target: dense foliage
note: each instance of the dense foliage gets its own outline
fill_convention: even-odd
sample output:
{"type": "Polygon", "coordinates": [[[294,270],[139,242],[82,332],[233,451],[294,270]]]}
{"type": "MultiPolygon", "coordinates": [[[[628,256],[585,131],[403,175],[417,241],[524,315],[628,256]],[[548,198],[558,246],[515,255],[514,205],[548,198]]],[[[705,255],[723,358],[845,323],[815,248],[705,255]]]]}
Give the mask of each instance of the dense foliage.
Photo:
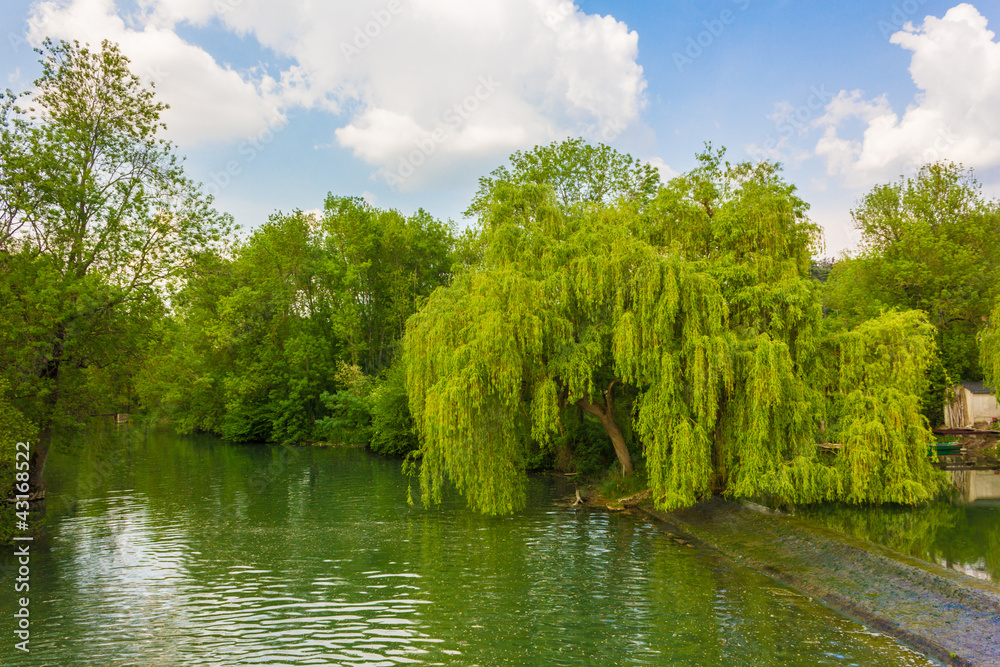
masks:
{"type": "MultiPolygon", "coordinates": [[[[667,508],[690,504],[716,489],[735,496],[770,494],[783,501],[808,502],[839,497],[856,502],[918,502],[938,491],[939,480],[923,457],[931,433],[915,411],[934,349],[931,329],[918,313],[890,314],[845,334],[825,335],[817,283],[808,278],[817,229],[805,216],[806,207],[772,165],[722,164],[722,154],[708,150],[695,171],[673,180],[654,197],[631,188],[635,173],[619,176],[619,199],[567,198],[533,171],[530,178],[483,179],[477,203],[482,260],[457,276],[451,286],[436,291],[407,328],[406,356],[411,409],[421,436],[421,485],[426,503],[439,499],[446,478],[456,485],[475,509],[490,513],[510,512],[524,501],[523,469],[535,450],[550,448],[569,410],[581,408],[601,422],[627,475],[633,464],[620,421],[638,436],[656,503],[667,508]],[[827,437],[844,437],[843,450],[832,462],[821,460],[816,447],[822,421],[829,419],[827,437]],[[624,416],[615,406],[620,396],[632,405],[624,416]],[[891,354],[883,353],[887,338],[895,344],[891,354]],[[880,377],[864,373],[877,362],[880,377]]],[[[566,150],[558,145],[536,149],[533,164],[566,150]]]]}
{"type": "Polygon", "coordinates": [[[406,320],[431,290],[449,279],[451,230],[421,211],[408,218],[395,211],[379,211],[360,200],[329,197],[321,217],[303,213],[277,214],[226,255],[203,254],[174,300],[174,316],[165,326],[165,344],[147,362],[140,385],[145,404],[159,406],[182,431],[205,430],[239,442],[296,442],[320,439],[369,445],[373,410],[382,422],[406,418],[406,401],[385,374],[393,359],[406,320]],[[391,415],[384,415],[394,395],[398,400],[391,415]]]}
{"type": "Polygon", "coordinates": [[[981,334],[980,343],[981,362],[985,379],[989,386],[995,388],[1000,386],[1000,301],[998,301],[988,320],[988,323],[981,334]]]}
{"type": "Polygon", "coordinates": [[[410,216],[331,194],[321,213],[277,213],[243,239],[185,175],[170,143],[160,139],[162,104],[132,75],[117,47],[45,42],[35,92],[2,97],[0,119],[0,474],[14,463],[9,444],[34,438],[31,477],[37,491],[53,434],[90,416],[145,410],[165,417],[181,432],[205,431],[242,443],[323,441],[359,444],[418,463],[425,502],[434,502],[451,482],[478,511],[507,513],[525,502],[524,470],[549,466],[600,472],[610,461],[624,478],[640,469],[661,508],[684,506],[715,492],[790,502],[917,503],[934,495],[942,484],[924,456],[931,432],[920,411],[951,376],[1000,380],[1000,309],[981,327],[1000,295],[996,286],[998,209],[961,168],[932,164],[913,179],[874,189],[854,213],[866,243],[862,255],[829,268],[814,261],[821,237],[804,204],[774,164],[731,164],[709,146],[692,171],[663,184],[654,168],[610,148],[571,140],[519,153],[482,180],[467,212],[476,222],[460,234],[421,210],[410,216]]]}
{"type": "MultiPolygon", "coordinates": [[[[935,328],[942,369],[937,370],[937,383],[942,390],[950,382],[982,379],[977,337],[996,299],[1000,296],[1000,243],[1000,202],[986,199],[971,172],[957,165],[941,163],[926,166],[914,177],[875,187],[852,213],[863,244],[857,256],[837,263],[833,269],[827,303],[834,316],[854,325],[889,308],[922,310],[935,328]]],[[[933,409],[940,416],[940,398],[934,402],[933,409]]]]}
{"type": "Polygon", "coordinates": [[[76,423],[88,414],[126,410],[133,394],[130,382],[164,313],[164,299],[171,285],[185,273],[196,253],[204,251],[229,232],[229,219],[216,213],[184,173],[170,143],[158,138],[162,105],[154,100],[152,90],[142,86],[115,45],[105,42],[99,50],[47,41],[41,51],[42,74],[31,93],[5,95],[0,109],[0,365],[17,409],[40,429],[31,460],[32,487],[42,488],[42,474],[54,429],[76,423]]]}

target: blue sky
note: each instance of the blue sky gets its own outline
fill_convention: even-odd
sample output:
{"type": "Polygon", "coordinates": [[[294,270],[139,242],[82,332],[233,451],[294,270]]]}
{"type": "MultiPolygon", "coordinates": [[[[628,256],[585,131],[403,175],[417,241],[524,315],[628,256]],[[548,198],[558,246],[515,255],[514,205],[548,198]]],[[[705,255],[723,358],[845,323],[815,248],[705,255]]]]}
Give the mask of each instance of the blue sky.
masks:
{"type": "Polygon", "coordinates": [[[363,196],[379,206],[411,212],[419,207],[459,223],[478,180],[514,151],[574,135],[602,141],[660,166],[665,175],[691,169],[704,142],[727,147],[731,160],[777,158],[826,231],[826,256],[856,246],[849,210],[871,186],[914,173],[922,162],[948,158],[975,168],[989,195],[1000,194],[1000,46],[994,31],[1000,23],[1000,2],[961,3],[931,0],[815,2],[788,0],[718,0],[700,3],[542,0],[367,0],[324,4],[299,0],[6,0],[0,9],[2,73],[11,89],[24,90],[39,72],[31,47],[45,36],[94,42],[106,37],[120,43],[139,77],[155,82],[160,97],[172,106],[165,119],[189,170],[244,227],[254,228],[276,210],[319,209],[327,193],[363,196]]]}

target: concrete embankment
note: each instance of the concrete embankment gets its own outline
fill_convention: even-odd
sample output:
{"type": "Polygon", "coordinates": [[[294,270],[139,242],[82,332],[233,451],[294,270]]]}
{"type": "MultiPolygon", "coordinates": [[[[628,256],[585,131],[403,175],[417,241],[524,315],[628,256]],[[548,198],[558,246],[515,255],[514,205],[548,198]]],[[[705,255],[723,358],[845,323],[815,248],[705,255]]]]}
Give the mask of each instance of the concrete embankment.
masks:
{"type": "Polygon", "coordinates": [[[983,667],[1000,667],[1000,587],[806,522],[792,516],[778,515],[717,498],[690,508],[668,513],[647,509],[643,510],[678,531],[799,591],[823,602],[950,665],[983,667]]]}

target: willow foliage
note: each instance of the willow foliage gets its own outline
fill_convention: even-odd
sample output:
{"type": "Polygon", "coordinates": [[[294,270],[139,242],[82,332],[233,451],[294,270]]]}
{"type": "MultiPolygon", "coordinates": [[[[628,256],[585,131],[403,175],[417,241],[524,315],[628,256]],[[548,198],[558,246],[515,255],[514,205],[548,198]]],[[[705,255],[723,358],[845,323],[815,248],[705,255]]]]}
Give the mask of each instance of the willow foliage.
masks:
{"type": "Polygon", "coordinates": [[[998,302],[989,319],[989,323],[980,335],[980,359],[986,383],[991,387],[996,388],[1000,385],[1000,302],[998,302]]]}
{"type": "Polygon", "coordinates": [[[842,487],[836,496],[855,503],[889,503],[912,504],[930,499],[942,489],[942,477],[926,463],[927,445],[934,440],[927,421],[920,411],[920,397],[927,388],[927,367],[936,356],[935,329],[922,311],[891,311],[831,339],[830,346],[836,353],[836,373],[831,382],[829,408],[834,434],[844,445],[835,465],[842,487]]]}
{"type": "Polygon", "coordinates": [[[925,321],[911,313],[890,313],[869,326],[833,339],[823,333],[820,300],[808,276],[809,258],[818,235],[801,202],[772,165],[723,165],[721,152],[707,151],[696,171],[672,181],[654,199],[626,192],[613,202],[582,199],[568,203],[533,170],[485,181],[477,198],[479,259],[457,275],[452,285],[435,292],[408,324],[405,343],[409,403],[422,441],[420,475],[424,502],[439,501],[445,480],[451,480],[473,508],[486,513],[507,513],[524,503],[523,467],[532,445],[546,446],[561,431],[564,409],[575,404],[601,420],[627,473],[631,458],[614,415],[615,394],[633,396],[630,427],[641,443],[655,502],[663,509],[689,505],[717,490],[732,496],[770,495],[791,503],[843,498],[858,502],[919,502],[936,490],[934,474],[922,457],[928,431],[917,411],[917,393],[933,346],[925,321]],[[842,454],[827,462],[818,455],[819,426],[829,412],[848,441],[842,454]]]}

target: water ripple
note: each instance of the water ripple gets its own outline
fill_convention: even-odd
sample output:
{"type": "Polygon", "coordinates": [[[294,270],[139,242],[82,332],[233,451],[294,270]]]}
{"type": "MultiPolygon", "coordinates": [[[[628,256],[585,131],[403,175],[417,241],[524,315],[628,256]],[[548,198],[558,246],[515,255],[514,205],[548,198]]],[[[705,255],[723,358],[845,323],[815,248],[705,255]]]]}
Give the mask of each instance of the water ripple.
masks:
{"type": "Polygon", "coordinates": [[[548,487],[533,482],[534,503],[522,514],[497,519],[473,515],[457,498],[430,512],[405,505],[406,482],[395,463],[371,459],[361,452],[311,451],[278,465],[269,452],[214,443],[201,447],[175,439],[136,458],[143,464],[114,491],[81,503],[51,526],[51,548],[34,563],[32,664],[121,666],[228,665],[599,665],[929,665],[919,655],[711,553],[677,545],[656,527],[632,517],[553,507],[548,487]],[[264,484],[253,472],[268,471],[264,484]]]}

